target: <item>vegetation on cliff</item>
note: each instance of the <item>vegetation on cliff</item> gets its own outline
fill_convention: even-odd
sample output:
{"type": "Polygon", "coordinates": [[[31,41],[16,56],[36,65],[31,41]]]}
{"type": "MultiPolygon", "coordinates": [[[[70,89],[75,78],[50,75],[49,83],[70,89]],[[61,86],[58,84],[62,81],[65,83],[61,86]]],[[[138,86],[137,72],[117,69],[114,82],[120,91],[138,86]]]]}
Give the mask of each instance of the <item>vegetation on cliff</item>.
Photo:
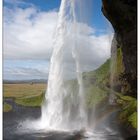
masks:
{"type": "Polygon", "coordinates": [[[44,93],[40,93],[42,94],[30,96],[28,97],[29,96],[25,97],[17,98],[15,99],[15,103],[19,104],[20,105],[34,107],[40,107],[42,104],[42,102],[44,98],[44,93]]]}
{"type": "Polygon", "coordinates": [[[109,58],[106,62],[97,69],[94,71],[87,72],[83,73],[83,80],[85,87],[85,93],[87,102],[87,106],[90,108],[92,108],[96,106],[97,105],[109,95],[109,91],[107,87],[107,86],[109,82],[109,77],[108,79],[109,75],[110,65],[110,60],[109,58]]]}
{"type": "Polygon", "coordinates": [[[126,93],[122,92],[125,90],[126,92],[126,87],[128,91],[129,90],[129,86],[126,81],[123,80],[123,82],[121,79],[124,72],[124,69],[122,52],[121,48],[117,48],[116,57],[115,59],[115,53],[112,57],[112,59],[108,59],[104,64],[100,66],[97,70],[82,74],[85,82],[88,86],[86,88],[87,94],[86,92],[87,98],[87,103],[90,108],[92,108],[96,105],[98,105],[104,101],[104,99],[108,97],[110,93],[112,93],[117,96],[115,101],[117,107],[118,106],[120,107],[119,118],[118,118],[120,122],[125,124],[127,128],[129,126],[135,129],[137,128],[137,101],[134,97],[126,95],[126,93]],[[111,75],[112,73],[113,77],[112,81],[110,81],[111,75]],[[111,64],[114,67],[112,68],[111,69],[111,64]]]}
{"type": "Polygon", "coordinates": [[[12,106],[9,104],[5,102],[4,102],[3,106],[3,110],[4,112],[8,112],[12,110],[12,106]]]}
{"type": "Polygon", "coordinates": [[[126,125],[131,126],[136,129],[137,127],[137,100],[134,98],[130,96],[124,96],[120,94],[117,94],[117,103],[120,104],[122,110],[121,111],[119,117],[121,122],[125,123],[126,125]]]}

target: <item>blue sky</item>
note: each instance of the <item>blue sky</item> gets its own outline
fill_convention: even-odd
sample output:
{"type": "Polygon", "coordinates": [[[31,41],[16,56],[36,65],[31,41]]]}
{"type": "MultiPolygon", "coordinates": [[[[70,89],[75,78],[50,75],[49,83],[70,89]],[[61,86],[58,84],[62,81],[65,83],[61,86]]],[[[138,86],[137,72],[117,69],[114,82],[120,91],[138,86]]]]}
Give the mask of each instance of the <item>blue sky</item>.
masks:
{"type": "MultiPolygon", "coordinates": [[[[4,50],[4,67],[3,71],[4,79],[12,79],[12,80],[16,79],[20,80],[21,79],[47,79],[49,71],[50,59],[52,52],[52,45],[53,39],[58,17],[58,13],[61,1],[62,0],[4,0],[4,50]]],[[[101,9],[101,0],[93,0],[93,6],[91,12],[91,17],[90,28],[93,28],[95,32],[93,38],[95,46],[108,46],[108,48],[105,50],[105,48],[101,49],[100,47],[101,51],[103,51],[107,51],[106,55],[100,52],[99,59],[103,59],[99,62],[103,62],[109,55],[110,46],[109,46],[111,37],[112,29],[109,23],[106,19],[102,14],[101,9]],[[101,44],[99,44],[98,40],[101,40],[101,44]]],[[[91,54],[91,58],[95,54],[91,54]]],[[[93,67],[94,70],[94,64],[93,67]]]]}
{"type": "MultiPolygon", "coordinates": [[[[20,1],[20,5],[18,2],[18,6],[18,7],[25,8],[29,7],[30,5],[34,5],[38,7],[38,9],[40,9],[42,11],[48,11],[53,9],[57,9],[58,11],[61,1],[62,0],[23,0],[25,1],[22,0],[22,3],[21,0],[18,0],[18,1],[19,3],[20,1]]],[[[11,8],[15,8],[13,7],[17,6],[17,2],[17,0],[15,1],[9,2],[9,0],[4,0],[4,6],[11,8]]]]}
{"type": "MultiPolygon", "coordinates": [[[[8,2],[11,0],[6,0],[4,0],[4,6],[6,7],[10,7],[8,8],[12,9],[16,7],[19,7],[24,9],[31,6],[32,5],[36,6],[40,11],[46,11],[44,12],[48,11],[53,10],[59,11],[60,3],[61,5],[61,0],[19,0],[15,0],[16,1],[15,3],[14,0],[13,0],[10,1],[12,2],[8,2]],[[17,2],[18,1],[20,2],[20,4],[17,4],[17,2]],[[21,2],[20,1],[22,1],[22,4],[21,2]]],[[[92,19],[91,17],[93,25],[93,26],[97,28],[98,29],[102,30],[106,30],[109,24],[106,19],[103,15],[101,11],[102,1],[103,0],[91,0],[93,1],[92,12],[91,10],[92,19]]],[[[99,34],[98,32],[97,34],[99,34]]]]}

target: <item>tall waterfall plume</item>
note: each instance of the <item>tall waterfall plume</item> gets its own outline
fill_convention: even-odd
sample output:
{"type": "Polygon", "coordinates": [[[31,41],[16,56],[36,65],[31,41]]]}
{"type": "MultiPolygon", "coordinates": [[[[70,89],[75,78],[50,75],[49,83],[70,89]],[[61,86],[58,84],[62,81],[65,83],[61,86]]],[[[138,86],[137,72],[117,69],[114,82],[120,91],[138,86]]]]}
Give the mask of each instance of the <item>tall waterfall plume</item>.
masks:
{"type": "MultiPolygon", "coordinates": [[[[87,113],[86,111],[84,89],[82,77],[82,64],[81,57],[79,51],[80,51],[79,46],[81,43],[82,38],[83,38],[89,34],[88,31],[84,31],[81,27],[83,26],[85,18],[82,22],[81,17],[82,13],[81,10],[84,10],[83,5],[85,0],[62,0],[58,17],[58,23],[55,36],[54,44],[54,48],[51,60],[51,64],[50,69],[48,81],[48,87],[47,91],[45,95],[45,99],[44,103],[42,107],[42,125],[47,128],[58,129],[80,129],[87,126],[87,113]]],[[[83,47],[85,47],[84,45],[83,43],[83,47]]]]}

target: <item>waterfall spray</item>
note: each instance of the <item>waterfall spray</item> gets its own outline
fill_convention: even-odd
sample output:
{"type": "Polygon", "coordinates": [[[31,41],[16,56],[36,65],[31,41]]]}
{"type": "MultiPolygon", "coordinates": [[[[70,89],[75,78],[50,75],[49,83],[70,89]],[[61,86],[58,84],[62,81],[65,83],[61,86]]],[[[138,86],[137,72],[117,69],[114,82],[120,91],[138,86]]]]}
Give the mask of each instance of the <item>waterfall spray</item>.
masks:
{"type": "Polygon", "coordinates": [[[82,78],[82,73],[81,69],[80,56],[78,53],[78,46],[79,46],[77,41],[80,36],[80,28],[78,25],[78,21],[76,15],[76,1],[74,0],[62,0],[60,9],[59,14],[59,18],[54,45],[54,50],[52,55],[48,83],[48,88],[45,97],[44,105],[42,107],[42,123],[46,128],[59,129],[78,129],[78,130],[84,127],[86,127],[87,123],[87,115],[85,107],[85,101],[83,85],[82,78]],[[77,93],[73,92],[69,85],[72,78],[76,80],[77,86],[77,93]],[[68,66],[69,64],[72,68],[73,74],[68,70],[68,66]]]}
{"type": "Polygon", "coordinates": [[[111,50],[112,54],[111,52],[112,55],[111,57],[110,68],[110,93],[109,102],[110,104],[114,104],[114,101],[116,97],[113,91],[114,85],[114,79],[117,67],[117,46],[116,37],[114,36],[112,43],[113,48],[112,46],[113,49],[111,50]]]}
{"type": "MultiPolygon", "coordinates": [[[[84,136],[90,134],[91,139],[101,140],[122,140],[117,126],[114,121],[114,123],[112,123],[116,115],[117,110],[110,110],[110,107],[114,99],[114,94],[110,94],[110,104],[106,103],[105,105],[106,98],[103,98],[96,103],[96,99],[98,100],[99,96],[103,94],[97,94],[101,92],[101,93],[105,94],[100,84],[96,82],[97,78],[95,74],[99,69],[92,71],[88,72],[82,69],[87,61],[84,62],[84,59],[81,54],[85,53],[84,51],[88,50],[89,51],[87,47],[95,47],[95,49],[99,49],[90,42],[92,34],[94,33],[93,28],[91,28],[87,21],[87,11],[91,12],[89,8],[92,4],[89,2],[94,0],[88,0],[88,6],[87,4],[87,0],[61,0],[61,4],[58,17],[58,22],[54,39],[53,48],[53,53],[51,58],[51,62],[48,80],[48,84],[43,105],[42,106],[42,112],[41,117],[37,120],[28,120],[21,124],[22,128],[27,131],[48,133],[49,131],[54,132],[59,131],[63,132],[64,131],[73,132],[81,130],[85,130],[84,132],[82,131],[84,136]],[[88,108],[87,95],[92,98],[95,98],[95,104],[88,108]],[[91,97],[87,94],[89,91],[92,95],[91,97]]],[[[110,82],[112,87],[116,67],[117,53],[115,53],[111,65],[111,78],[110,82]]],[[[117,47],[115,41],[113,45],[117,47]]],[[[94,59],[98,59],[95,54],[94,59]]],[[[115,48],[114,52],[118,52],[115,50],[118,48],[115,48]]]]}

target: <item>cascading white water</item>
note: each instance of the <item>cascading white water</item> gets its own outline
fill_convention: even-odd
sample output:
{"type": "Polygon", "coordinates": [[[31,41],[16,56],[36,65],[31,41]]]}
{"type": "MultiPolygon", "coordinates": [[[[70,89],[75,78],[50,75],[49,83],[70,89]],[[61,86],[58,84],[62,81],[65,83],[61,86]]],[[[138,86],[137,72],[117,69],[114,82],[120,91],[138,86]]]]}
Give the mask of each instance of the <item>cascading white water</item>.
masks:
{"type": "MultiPolygon", "coordinates": [[[[76,8],[76,0],[62,0],[60,9],[59,14],[59,18],[54,45],[54,49],[53,54],[51,59],[51,63],[48,82],[48,88],[45,96],[45,100],[43,105],[42,108],[42,123],[46,128],[59,129],[80,129],[87,126],[87,114],[85,105],[85,101],[83,84],[82,80],[81,59],[79,53],[79,46],[80,44],[78,40],[83,36],[88,35],[85,33],[81,36],[82,30],[81,26],[80,28],[80,23],[78,23],[76,12],[78,13],[80,8],[76,8]],[[70,87],[73,85],[77,85],[74,90],[74,87],[70,87]],[[71,80],[74,79],[76,80],[71,80]]],[[[80,6],[80,1],[78,3],[80,6]]]]}
{"type": "MultiPolygon", "coordinates": [[[[110,119],[114,118],[114,112],[109,113],[100,113],[106,108],[98,107],[99,113],[103,115],[103,116],[96,115],[100,118],[95,118],[96,107],[92,105],[92,109],[87,109],[86,104],[86,99],[85,95],[86,91],[86,83],[92,85],[95,78],[83,81],[83,68],[86,62],[81,54],[85,53],[87,55],[89,54],[85,52],[92,46],[97,49],[95,44],[90,42],[90,39],[96,39],[90,36],[94,33],[93,29],[88,26],[87,19],[88,21],[87,11],[91,12],[89,8],[92,4],[90,2],[94,0],[88,0],[88,6],[87,4],[87,0],[61,0],[61,4],[58,18],[58,22],[55,36],[54,40],[53,51],[49,75],[47,91],[45,95],[45,100],[42,106],[42,115],[40,119],[36,120],[28,120],[22,123],[20,130],[24,132],[25,131],[34,132],[38,131],[45,132],[57,130],[71,130],[80,130],[86,128],[86,132],[90,133],[93,139],[112,140],[113,135],[117,140],[122,140],[119,132],[117,127],[110,123],[110,119]],[[112,135],[111,139],[108,139],[108,135],[109,137],[112,135]]],[[[94,59],[98,59],[94,53],[94,59]]]]}
{"type": "Polygon", "coordinates": [[[117,68],[117,43],[115,35],[112,42],[113,49],[111,50],[112,54],[111,52],[112,56],[111,56],[110,71],[110,93],[109,102],[110,104],[114,104],[114,102],[116,98],[115,94],[113,93],[114,79],[117,68]]]}

